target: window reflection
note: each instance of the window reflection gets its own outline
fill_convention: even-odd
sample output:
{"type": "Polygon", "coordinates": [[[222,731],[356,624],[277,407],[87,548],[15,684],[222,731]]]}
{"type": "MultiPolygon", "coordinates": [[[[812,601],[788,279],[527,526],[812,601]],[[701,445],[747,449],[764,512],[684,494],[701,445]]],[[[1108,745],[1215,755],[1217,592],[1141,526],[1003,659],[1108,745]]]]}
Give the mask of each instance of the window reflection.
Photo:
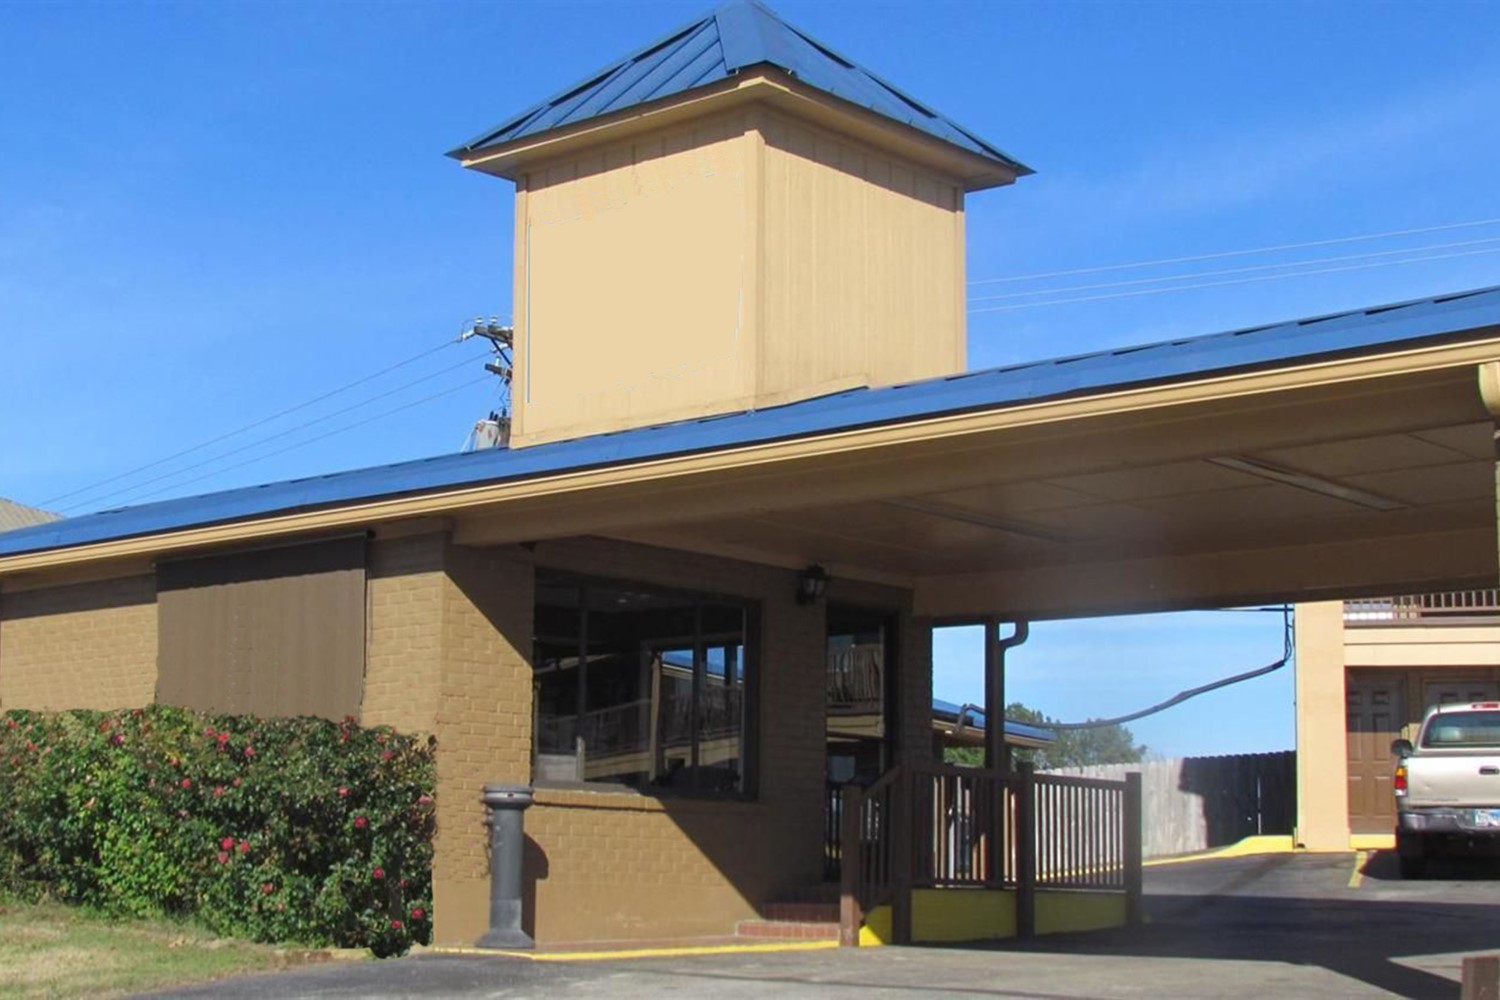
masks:
{"type": "Polygon", "coordinates": [[[719,598],[628,584],[573,580],[556,574],[538,573],[534,659],[536,780],[610,782],[651,790],[709,794],[746,792],[744,743],[750,606],[719,598]]]}

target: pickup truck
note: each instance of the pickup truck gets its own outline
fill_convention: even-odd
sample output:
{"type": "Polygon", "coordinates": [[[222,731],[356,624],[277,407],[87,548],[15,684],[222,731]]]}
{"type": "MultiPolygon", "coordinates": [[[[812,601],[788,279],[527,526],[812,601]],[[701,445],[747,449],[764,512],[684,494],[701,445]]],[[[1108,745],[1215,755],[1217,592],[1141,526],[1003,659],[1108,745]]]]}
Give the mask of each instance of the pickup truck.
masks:
{"type": "Polygon", "coordinates": [[[1500,853],[1500,701],[1442,705],[1428,710],[1415,742],[1400,738],[1392,743],[1392,752],[1399,758],[1393,781],[1397,815],[1396,846],[1402,878],[1420,878],[1425,874],[1428,860],[1449,853],[1500,853]]]}

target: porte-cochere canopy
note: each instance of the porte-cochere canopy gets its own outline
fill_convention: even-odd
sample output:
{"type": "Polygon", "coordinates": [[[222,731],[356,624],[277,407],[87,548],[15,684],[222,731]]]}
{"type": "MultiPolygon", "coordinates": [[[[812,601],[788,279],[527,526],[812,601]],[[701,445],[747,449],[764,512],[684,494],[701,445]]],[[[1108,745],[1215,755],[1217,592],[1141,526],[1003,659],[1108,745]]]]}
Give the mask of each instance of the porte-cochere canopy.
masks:
{"type": "Polygon", "coordinates": [[[1050,616],[1491,585],[1497,573],[1493,421],[1483,388],[1487,363],[1500,362],[1500,289],[1487,289],[1302,321],[823,397],[779,407],[515,449],[456,455],[110,511],[0,536],[0,575],[240,540],[434,516],[450,519],[460,544],[492,544],[594,534],[794,567],[817,563],[839,576],[911,586],[919,613],[946,620],[991,614],[1050,616]]]}

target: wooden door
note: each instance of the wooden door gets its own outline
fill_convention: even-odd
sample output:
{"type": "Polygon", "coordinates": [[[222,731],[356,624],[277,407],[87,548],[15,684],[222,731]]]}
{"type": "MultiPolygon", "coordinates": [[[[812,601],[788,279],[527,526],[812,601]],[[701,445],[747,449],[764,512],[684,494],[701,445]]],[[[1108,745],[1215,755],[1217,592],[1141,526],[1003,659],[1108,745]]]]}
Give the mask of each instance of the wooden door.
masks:
{"type": "Polygon", "coordinates": [[[1423,686],[1424,700],[1424,709],[1447,704],[1489,701],[1496,700],[1497,684],[1482,678],[1477,680],[1452,679],[1427,681],[1423,686]]]}
{"type": "Polygon", "coordinates": [[[1357,674],[1350,672],[1347,677],[1346,696],[1347,722],[1347,772],[1349,821],[1352,834],[1391,833],[1395,825],[1394,803],[1391,783],[1395,762],[1390,752],[1390,744],[1400,733],[1404,722],[1403,695],[1406,678],[1404,673],[1376,672],[1357,674]]]}

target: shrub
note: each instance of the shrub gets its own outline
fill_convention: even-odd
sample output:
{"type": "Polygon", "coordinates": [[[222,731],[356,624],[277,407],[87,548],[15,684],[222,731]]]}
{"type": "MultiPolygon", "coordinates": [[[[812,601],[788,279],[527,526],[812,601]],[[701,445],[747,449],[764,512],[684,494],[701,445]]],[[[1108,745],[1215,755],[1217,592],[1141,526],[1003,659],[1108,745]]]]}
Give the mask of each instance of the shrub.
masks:
{"type": "Polygon", "coordinates": [[[369,948],[384,956],[430,940],[434,765],[432,740],[314,718],[278,719],[203,714],[161,705],[128,711],[7,712],[0,716],[0,891],[23,898],[48,897],[127,915],[192,914],[216,932],[261,940],[369,948]]]}

